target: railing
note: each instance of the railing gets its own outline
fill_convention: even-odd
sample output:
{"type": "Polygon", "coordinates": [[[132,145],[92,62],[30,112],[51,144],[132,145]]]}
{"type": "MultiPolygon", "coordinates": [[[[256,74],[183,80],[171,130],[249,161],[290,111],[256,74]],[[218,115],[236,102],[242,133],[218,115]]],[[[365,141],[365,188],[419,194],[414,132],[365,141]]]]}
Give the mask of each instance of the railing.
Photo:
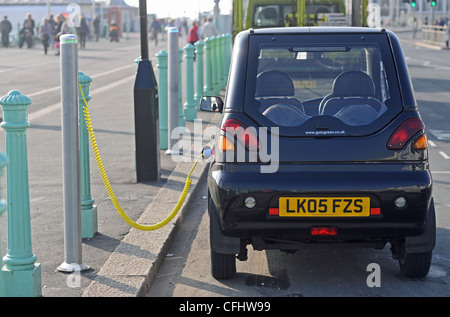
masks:
{"type": "Polygon", "coordinates": [[[443,46],[444,47],[449,47],[449,29],[447,26],[427,25],[423,25],[422,28],[422,38],[424,41],[443,46]]]}

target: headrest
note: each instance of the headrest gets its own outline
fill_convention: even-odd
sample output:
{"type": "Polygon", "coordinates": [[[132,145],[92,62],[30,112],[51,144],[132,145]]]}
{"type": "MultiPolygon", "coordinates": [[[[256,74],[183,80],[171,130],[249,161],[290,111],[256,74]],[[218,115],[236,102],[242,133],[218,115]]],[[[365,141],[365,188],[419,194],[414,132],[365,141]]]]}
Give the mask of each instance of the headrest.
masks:
{"type": "Polygon", "coordinates": [[[257,97],[282,96],[294,96],[295,92],[294,85],[290,76],[283,72],[276,70],[269,70],[261,73],[257,75],[256,94],[257,97]]]}
{"type": "Polygon", "coordinates": [[[370,76],[363,72],[359,71],[349,71],[341,73],[334,81],[333,86],[333,96],[345,97],[354,96],[373,97],[375,94],[375,89],[374,84],[370,76]]]}

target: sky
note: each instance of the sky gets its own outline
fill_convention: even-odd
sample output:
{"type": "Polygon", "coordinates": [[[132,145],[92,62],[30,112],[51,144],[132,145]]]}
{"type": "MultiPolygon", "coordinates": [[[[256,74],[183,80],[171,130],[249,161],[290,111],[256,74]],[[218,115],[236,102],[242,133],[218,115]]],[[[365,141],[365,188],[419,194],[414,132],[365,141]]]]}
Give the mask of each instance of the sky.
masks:
{"type": "MultiPolygon", "coordinates": [[[[214,6],[214,0],[147,0],[147,9],[148,13],[156,13],[158,17],[172,17],[172,18],[184,16],[195,18],[198,17],[199,12],[207,11],[211,11],[214,6]]],[[[232,6],[232,0],[220,0],[219,5],[222,14],[230,14],[232,6]]],[[[139,0],[124,0],[128,5],[139,7],[139,0]]]]}

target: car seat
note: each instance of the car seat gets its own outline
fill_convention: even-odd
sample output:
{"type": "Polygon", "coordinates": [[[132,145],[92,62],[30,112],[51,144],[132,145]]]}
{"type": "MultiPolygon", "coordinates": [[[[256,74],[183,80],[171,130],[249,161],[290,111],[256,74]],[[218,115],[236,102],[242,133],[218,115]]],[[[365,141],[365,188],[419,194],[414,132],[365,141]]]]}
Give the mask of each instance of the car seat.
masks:
{"type": "Polygon", "coordinates": [[[297,98],[292,98],[295,94],[295,90],[293,82],[289,75],[279,70],[268,70],[257,75],[256,90],[255,97],[260,98],[259,100],[261,104],[260,111],[262,113],[271,106],[275,104],[283,104],[292,106],[303,112],[304,112],[303,104],[297,98]]]}
{"type": "Polygon", "coordinates": [[[326,115],[333,116],[346,107],[354,105],[365,105],[371,107],[378,113],[382,107],[381,103],[375,98],[375,86],[370,76],[363,72],[359,71],[348,71],[342,73],[334,80],[332,93],[324,98],[319,105],[319,113],[322,115],[326,115]]]}

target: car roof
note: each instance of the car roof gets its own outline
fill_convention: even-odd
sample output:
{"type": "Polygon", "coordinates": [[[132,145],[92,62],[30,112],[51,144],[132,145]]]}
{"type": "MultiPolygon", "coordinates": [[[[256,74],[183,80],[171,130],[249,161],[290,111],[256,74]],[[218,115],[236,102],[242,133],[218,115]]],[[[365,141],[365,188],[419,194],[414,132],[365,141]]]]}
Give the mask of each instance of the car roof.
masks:
{"type": "Polygon", "coordinates": [[[252,34],[259,34],[263,35],[268,34],[288,34],[311,33],[323,33],[327,34],[332,33],[345,33],[349,34],[353,33],[362,34],[366,34],[383,33],[387,30],[379,28],[357,27],[277,27],[275,28],[249,29],[248,31],[252,34]]]}

